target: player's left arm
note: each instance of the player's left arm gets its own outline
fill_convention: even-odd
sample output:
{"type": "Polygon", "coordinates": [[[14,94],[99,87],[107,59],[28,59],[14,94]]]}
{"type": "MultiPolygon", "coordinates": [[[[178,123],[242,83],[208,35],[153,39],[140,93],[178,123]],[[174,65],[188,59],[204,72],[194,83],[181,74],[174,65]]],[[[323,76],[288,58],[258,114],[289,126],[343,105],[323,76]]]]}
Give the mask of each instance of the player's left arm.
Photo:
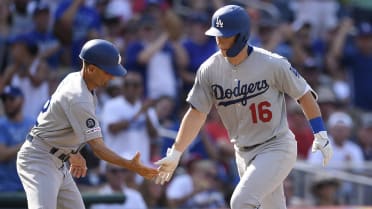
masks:
{"type": "Polygon", "coordinates": [[[321,112],[319,106],[316,101],[311,91],[309,91],[297,100],[298,101],[305,115],[309,122],[314,134],[314,139],[312,147],[312,152],[319,150],[322,152],[323,158],[323,166],[327,165],[329,161],[333,154],[333,151],[329,141],[326,129],[323,121],[321,116],[321,112]]]}

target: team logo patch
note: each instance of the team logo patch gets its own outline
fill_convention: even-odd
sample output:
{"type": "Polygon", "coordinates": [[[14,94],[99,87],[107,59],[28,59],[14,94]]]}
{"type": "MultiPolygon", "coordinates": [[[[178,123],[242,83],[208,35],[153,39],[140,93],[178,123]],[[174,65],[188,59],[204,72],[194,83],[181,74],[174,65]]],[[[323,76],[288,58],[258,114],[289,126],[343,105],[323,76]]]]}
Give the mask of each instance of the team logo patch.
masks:
{"type": "Polygon", "coordinates": [[[86,121],[86,126],[89,128],[93,128],[95,125],[95,120],[92,118],[88,118],[86,121]]]}

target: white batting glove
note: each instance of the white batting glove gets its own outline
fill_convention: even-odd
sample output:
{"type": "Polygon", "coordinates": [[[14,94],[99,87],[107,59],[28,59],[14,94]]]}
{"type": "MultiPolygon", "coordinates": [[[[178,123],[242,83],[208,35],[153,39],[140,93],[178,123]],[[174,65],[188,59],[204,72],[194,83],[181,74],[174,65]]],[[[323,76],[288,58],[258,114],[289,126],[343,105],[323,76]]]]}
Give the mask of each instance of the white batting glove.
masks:
{"type": "Polygon", "coordinates": [[[331,158],[333,154],[333,150],[328,137],[326,131],[321,131],[315,134],[314,135],[314,140],[312,146],[312,152],[317,152],[315,151],[320,150],[323,156],[323,166],[326,166],[331,158]]]}
{"type": "Polygon", "coordinates": [[[166,157],[163,158],[155,163],[155,164],[160,166],[159,169],[159,173],[155,180],[155,183],[163,185],[164,183],[169,181],[171,178],[178,164],[182,154],[182,152],[175,150],[177,149],[172,148],[168,148],[166,157]]]}

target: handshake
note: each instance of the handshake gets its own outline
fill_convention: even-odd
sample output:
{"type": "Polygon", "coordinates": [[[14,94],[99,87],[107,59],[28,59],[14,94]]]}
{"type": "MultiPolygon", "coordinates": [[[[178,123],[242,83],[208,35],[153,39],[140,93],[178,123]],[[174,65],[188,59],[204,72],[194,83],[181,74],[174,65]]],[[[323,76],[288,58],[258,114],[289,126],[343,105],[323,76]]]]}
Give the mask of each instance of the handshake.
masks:
{"type": "Polygon", "coordinates": [[[156,185],[157,184],[161,184],[162,185],[170,180],[174,172],[177,167],[182,154],[182,152],[175,150],[177,149],[172,148],[168,148],[167,153],[167,155],[162,159],[154,163],[157,165],[160,165],[158,169],[146,167],[140,161],[140,154],[137,152],[133,159],[131,160],[131,164],[132,170],[136,172],[140,175],[149,180],[155,180],[156,185]]]}
{"type": "MultiPolygon", "coordinates": [[[[155,183],[162,185],[170,180],[179,163],[182,153],[173,147],[172,148],[168,148],[166,156],[160,160],[154,163],[159,166],[157,175],[152,175],[152,178],[155,178],[155,183]]],[[[333,154],[333,150],[328,137],[326,131],[320,131],[314,135],[314,140],[312,146],[312,152],[316,152],[318,149],[322,153],[323,157],[323,166],[327,165],[333,154]]]]}
{"type": "Polygon", "coordinates": [[[181,157],[182,153],[183,152],[177,151],[174,147],[172,148],[168,148],[166,156],[160,160],[154,163],[160,167],[158,169],[159,173],[155,178],[155,183],[163,185],[164,183],[169,181],[173,175],[174,172],[177,167],[181,157]]]}

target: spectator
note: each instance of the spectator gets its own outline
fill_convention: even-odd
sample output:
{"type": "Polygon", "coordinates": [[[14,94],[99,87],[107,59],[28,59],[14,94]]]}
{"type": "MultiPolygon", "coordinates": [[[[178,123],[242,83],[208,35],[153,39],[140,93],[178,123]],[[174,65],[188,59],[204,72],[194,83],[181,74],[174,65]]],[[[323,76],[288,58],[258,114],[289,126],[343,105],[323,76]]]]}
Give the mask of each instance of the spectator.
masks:
{"type": "Polygon", "coordinates": [[[145,96],[151,99],[157,99],[161,96],[166,95],[177,99],[178,89],[178,78],[176,75],[177,71],[177,67],[184,67],[188,61],[185,49],[182,47],[180,40],[171,40],[169,34],[161,29],[160,24],[154,17],[144,14],[139,21],[139,40],[129,44],[126,51],[127,61],[126,65],[128,69],[132,69],[141,73],[144,78],[145,86],[145,96]]]}
{"type": "Polygon", "coordinates": [[[145,165],[151,165],[150,158],[151,155],[150,150],[150,145],[152,140],[156,139],[158,135],[157,131],[158,121],[155,110],[151,107],[152,101],[142,102],[143,90],[143,81],[141,75],[136,72],[129,72],[124,79],[122,96],[115,97],[107,101],[104,105],[102,115],[103,131],[107,141],[107,146],[118,153],[125,152],[132,156],[138,151],[141,153],[141,157],[145,165]]]}
{"type": "Polygon", "coordinates": [[[340,75],[338,74],[346,74],[345,77],[347,77],[345,80],[352,86],[351,94],[352,98],[352,103],[355,107],[365,111],[372,111],[372,95],[369,93],[372,92],[372,85],[370,85],[370,79],[372,76],[372,72],[369,66],[372,66],[372,26],[371,22],[363,22],[354,26],[352,20],[348,19],[345,19],[340,26],[339,30],[335,37],[328,55],[327,60],[330,72],[335,77],[340,75]],[[354,37],[350,41],[350,35],[353,31],[354,27],[357,29],[354,37]],[[342,70],[344,70],[342,66],[345,66],[347,70],[347,74],[342,70]]]}
{"type": "Polygon", "coordinates": [[[11,16],[9,8],[9,3],[6,1],[0,1],[0,74],[2,73],[6,64],[8,58],[7,47],[7,43],[8,37],[11,33],[10,32],[10,24],[11,16]]]}
{"type": "Polygon", "coordinates": [[[31,32],[27,34],[28,37],[36,42],[39,50],[38,55],[40,58],[45,59],[51,68],[55,70],[60,65],[59,60],[59,54],[61,47],[61,45],[57,39],[51,31],[50,25],[51,19],[50,7],[46,4],[37,4],[33,12],[33,21],[35,26],[31,32]]]}
{"type": "Polygon", "coordinates": [[[284,193],[286,200],[286,205],[288,208],[297,207],[304,207],[312,205],[305,199],[301,197],[296,195],[295,190],[295,186],[293,185],[297,182],[295,182],[295,178],[291,175],[289,175],[284,181],[283,183],[284,193]]]}
{"type": "Polygon", "coordinates": [[[223,193],[220,191],[219,184],[217,180],[216,166],[214,162],[210,160],[199,160],[195,158],[189,161],[187,167],[188,172],[177,176],[172,180],[166,190],[168,202],[170,208],[176,208],[181,207],[193,209],[192,208],[198,209],[196,208],[227,208],[223,193]]]}
{"type": "Polygon", "coordinates": [[[126,173],[131,171],[109,164],[106,167],[106,174],[107,184],[102,187],[98,192],[99,195],[106,195],[118,193],[124,195],[125,199],[124,203],[120,204],[95,204],[91,206],[91,209],[146,209],[147,207],[145,202],[140,192],[131,188],[129,188],[125,185],[124,180],[126,173]]]}
{"type": "Polygon", "coordinates": [[[49,70],[48,66],[44,60],[37,57],[38,52],[38,48],[36,43],[28,37],[24,35],[21,35],[14,37],[10,40],[11,46],[11,50],[10,50],[12,61],[7,67],[2,77],[0,77],[0,92],[5,85],[8,84],[19,87],[24,94],[25,104],[23,107],[23,113],[35,119],[39,113],[43,106],[50,96],[48,78],[49,80],[49,70]]]}
{"type": "Polygon", "coordinates": [[[23,34],[28,32],[32,29],[33,25],[32,16],[32,12],[30,8],[30,0],[13,0],[10,7],[11,9],[11,28],[10,32],[13,36],[23,34]]]}
{"type": "Polygon", "coordinates": [[[358,141],[361,147],[363,152],[364,160],[368,161],[372,163],[372,113],[362,113],[361,116],[361,126],[358,127],[357,134],[358,141]]]}
{"type": "Polygon", "coordinates": [[[25,139],[27,134],[31,128],[34,124],[34,119],[28,117],[23,115],[22,108],[24,104],[24,96],[22,92],[19,88],[11,86],[6,86],[1,96],[4,107],[5,116],[0,117],[0,192],[23,191],[23,188],[20,180],[17,174],[16,165],[16,158],[17,152],[23,143],[25,139]]]}
{"type": "Polygon", "coordinates": [[[317,206],[324,206],[322,207],[340,205],[337,194],[340,187],[340,184],[338,180],[329,176],[324,176],[319,174],[319,175],[315,177],[311,186],[311,192],[314,198],[314,204],[317,206]]]}
{"type": "Polygon", "coordinates": [[[157,184],[156,185],[154,181],[143,181],[140,187],[140,191],[143,196],[146,203],[149,208],[154,209],[166,209],[166,205],[165,188],[164,186],[157,184]]]}
{"type": "Polygon", "coordinates": [[[86,5],[86,0],[62,0],[58,6],[55,13],[55,17],[54,32],[57,37],[63,45],[65,55],[66,55],[65,59],[67,59],[65,64],[70,65],[70,64],[75,68],[80,66],[79,53],[81,48],[86,41],[92,39],[100,37],[101,27],[101,21],[97,11],[93,8],[86,5]]]}
{"type": "Polygon", "coordinates": [[[181,94],[186,96],[187,93],[191,88],[194,82],[196,72],[203,61],[207,59],[211,55],[217,51],[216,41],[211,37],[205,36],[204,33],[208,28],[210,23],[209,16],[205,13],[196,13],[190,15],[187,20],[188,25],[189,23],[188,35],[183,41],[183,45],[186,50],[189,61],[189,64],[184,68],[179,68],[179,74],[182,80],[183,88],[181,94]]]}
{"type": "Polygon", "coordinates": [[[295,17],[294,22],[301,22],[308,21],[312,25],[314,29],[311,35],[313,37],[323,37],[327,30],[337,25],[338,19],[337,14],[339,7],[339,2],[335,0],[320,1],[316,0],[305,0],[301,1],[295,1],[291,4],[294,11],[295,17]]]}

